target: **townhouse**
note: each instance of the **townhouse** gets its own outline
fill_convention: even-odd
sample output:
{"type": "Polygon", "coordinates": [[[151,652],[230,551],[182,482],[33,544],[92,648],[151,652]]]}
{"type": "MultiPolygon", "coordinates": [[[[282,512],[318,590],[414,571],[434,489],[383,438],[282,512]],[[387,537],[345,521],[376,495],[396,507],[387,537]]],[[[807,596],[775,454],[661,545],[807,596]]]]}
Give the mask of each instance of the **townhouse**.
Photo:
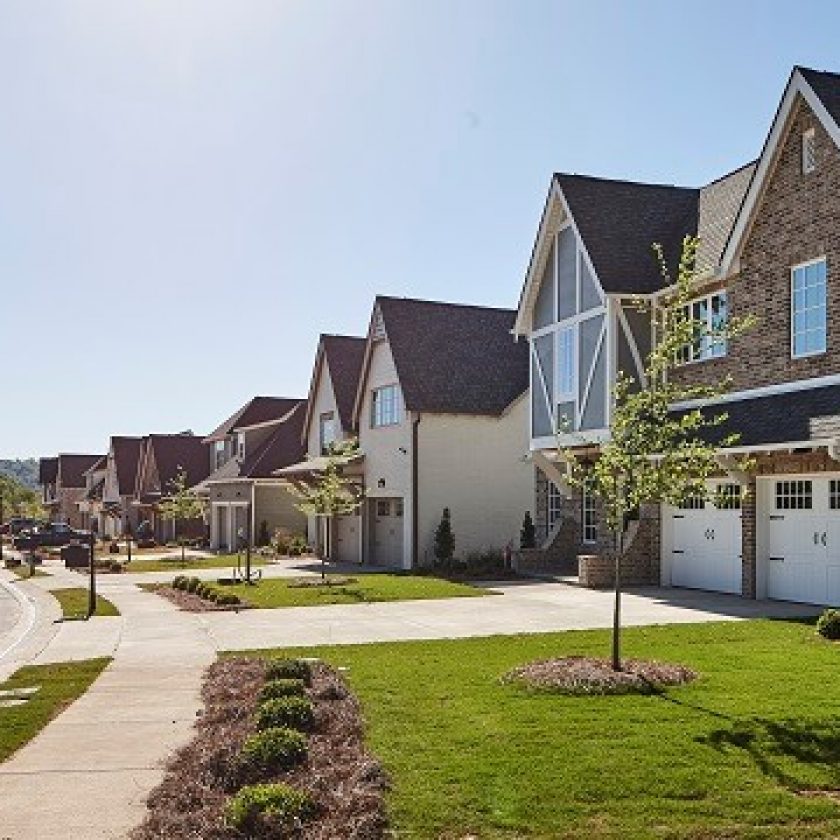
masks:
{"type": "Polygon", "coordinates": [[[684,234],[700,236],[694,316],[712,326],[730,315],[756,315],[760,326],[727,343],[705,340],[690,349],[675,375],[687,384],[731,381],[731,390],[711,407],[698,402],[675,406],[675,411],[693,408],[730,415],[725,427],[709,435],[713,444],[729,431],[741,433],[737,447],[720,451],[719,499],[691,498],[678,507],[644,506],[626,571],[631,580],[822,604],[840,602],[840,281],[840,75],[794,68],[758,159],[698,190],[558,174],[553,177],[521,295],[514,333],[529,340],[530,352],[529,450],[535,466],[534,503],[543,554],[557,569],[572,570],[576,555],[609,549],[597,501],[567,487],[557,453],[557,442],[587,447],[595,458],[610,421],[611,389],[620,370],[640,378],[657,308],[669,302],[650,244],[660,242],[673,265],[684,234]],[[738,469],[737,457],[747,454],[755,465],[747,474],[738,469]],[[649,304],[650,316],[638,311],[639,298],[649,304]]]}
{"type": "Polygon", "coordinates": [[[102,536],[115,537],[135,533],[139,520],[139,510],[134,504],[138,465],[140,460],[142,441],[142,437],[112,436],[109,442],[102,492],[102,536]]]}
{"type": "Polygon", "coordinates": [[[257,396],[249,401],[203,440],[207,447],[208,473],[195,487],[208,501],[210,547],[217,550],[236,550],[249,535],[256,544],[264,543],[279,527],[297,535],[306,533],[306,518],[295,506],[296,498],[288,491],[288,482],[274,474],[276,470],[300,460],[304,450],[301,437],[306,401],[295,398],[257,396]]]}
{"type": "Polygon", "coordinates": [[[209,470],[209,446],[202,438],[191,433],[173,434],[151,434],[141,439],[132,504],[137,511],[138,531],[160,543],[186,538],[202,540],[207,536],[204,516],[193,520],[177,522],[167,518],[160,509],[161,502],[174,490],[179,473],[184,472],[187,487],[194,486],[207,477],[209,470]]]}
{"type": "Polygon", "coordinates": [[[39,483],[42,489],[42,500],[52,522],[64,522],[75,528],[81,528],[83,523],[79,504],[85,495],[87,482],[85,472],[101,459],[103,455],[77,454],[62,453],[55,457],[39,459],[39,483]]]}
{"type": "Polygon", "coordinates": [[[103,533],[102,528],[104,519],[102,502],[107,462],[107,456],[103,456],[85,471],[85,491],[78,503],[78,507],[81,517],[81,527],[86,530],[90,530],[97,534],[103,533]]]}
{"type": "MultiPolygon", "coordinates": [[[[375,300],[360,362],[357,344],[353,344],[354,359],[360,366],[351,415],[341,433],[357,435],[360,454],[347,470],[358,477],[365,494],[359,514],[337,523],[335,559],[408,569],[434,564],[434,536],[445,507],[450,509],[458,556],[481,551],[500,551],[515,541],[525,512],[531,504],[531,467],[525,460],[528,370],[528,345],[510,340],[515,311],[511,310],[381,296],[375,300]]],[[[341,416],[341,397],[332,402],[319,390],[322,386],[317,365],[312,384],[315,404],[308,421],[309,455],[320,449],[331,434],[321,434],[323,415],[341,416]]],[[[301,476],[314,465],[310,462],[296,465],[283,474],[301,476]]],[[[335,376],[335,362],[327,362],[331,376],[335,376]]]]}

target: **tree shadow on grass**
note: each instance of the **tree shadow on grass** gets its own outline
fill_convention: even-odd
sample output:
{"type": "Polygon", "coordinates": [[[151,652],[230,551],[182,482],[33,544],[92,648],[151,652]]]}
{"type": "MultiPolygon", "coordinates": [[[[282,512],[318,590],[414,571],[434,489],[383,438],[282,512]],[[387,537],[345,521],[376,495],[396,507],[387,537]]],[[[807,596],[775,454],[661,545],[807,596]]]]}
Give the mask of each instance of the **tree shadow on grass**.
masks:
{"type": "Polygon", "coordinates": [[[722,753],[728,750],[737,750],[745,753],[761,772],[781,785],[795,792],[815,786],[792,772],[797,763],[820,771],[827,783],[818,786],[827,789],[840,789],[840,715],[816,720],[793,718],[775,720],[759,717],[736,717],[677,699],[665,694],[659,694],[662,699],[679,706],[690,708],[726,723],[695,740],[722,753]]]}

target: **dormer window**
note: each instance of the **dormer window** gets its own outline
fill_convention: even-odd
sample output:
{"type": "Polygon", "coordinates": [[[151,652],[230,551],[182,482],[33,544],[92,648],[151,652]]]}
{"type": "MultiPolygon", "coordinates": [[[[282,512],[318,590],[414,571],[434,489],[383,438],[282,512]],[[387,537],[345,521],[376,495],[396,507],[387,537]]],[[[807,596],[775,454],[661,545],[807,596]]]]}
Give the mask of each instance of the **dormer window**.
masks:
{"type": "Polygon", "coordinates": [[[237,436],[237,457],[239,461],[243,461],[245,457],[245,434],[240,432],[237,436]]]}
{"type": "Polygon", "coordinates": [[[815,128],[810,128],[803,133],[802,138],[802,174],[809,174],[815,171],[816,167],[816,147],[815,128]]]}
{"type": "Polygon", "coordinates": [[[322,455],[328,454],[337,437],[335,420],[333,412],[325,412],[320,415],[319,422],[320,449],[322,455]]]}

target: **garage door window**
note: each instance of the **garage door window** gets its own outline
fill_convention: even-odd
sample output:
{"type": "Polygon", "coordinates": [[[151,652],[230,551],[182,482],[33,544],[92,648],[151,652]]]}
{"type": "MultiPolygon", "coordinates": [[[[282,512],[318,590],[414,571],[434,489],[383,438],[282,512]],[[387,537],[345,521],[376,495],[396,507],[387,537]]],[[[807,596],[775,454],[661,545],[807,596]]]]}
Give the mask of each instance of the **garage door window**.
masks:
{"type": "Polygon", "coordinates": [[[705,509],[705,499],[701,496],[689,496],[682,501],[679,505],[679,509],[690,510],[705,509]]]}
{"type": "Polygon", "coordinates": [[[386,500],[377,500],[376,505],[376,517],[386,517],[390,515],[390,501],[386,500]]]}
{"type": "Polygon", "coordinates": [[[777,510],[810,510],[813,506],[812,480],[792,480],[790,481],[777,481],[775,488],[775,506],[777,510]]]}
{"type": "Polygon", "coordinates": [[[829,486],[829,502],[831,510],[840,510],[840,480],[831,479],[829,486]]]}
{"type": "Polygon", "coordinates": [[[715,500],[715,505],[718,509],[727,510],[737,510],[741,509],[741,486],[734,483],[728,483],[720,486],[717,492],[715,500]]]}

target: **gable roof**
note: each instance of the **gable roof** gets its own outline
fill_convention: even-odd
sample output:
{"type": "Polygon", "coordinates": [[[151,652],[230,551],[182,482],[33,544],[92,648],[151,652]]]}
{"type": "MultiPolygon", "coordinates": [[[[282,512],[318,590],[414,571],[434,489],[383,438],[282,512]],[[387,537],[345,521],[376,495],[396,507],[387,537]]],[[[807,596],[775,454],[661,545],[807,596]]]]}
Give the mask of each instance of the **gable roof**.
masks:
{"type": "Polygon", "coordinates": [[[102,471],[106,469],[107,461],[107,455],[103,455],[85,471],[85,475],[89,475],[93,473],[98,471],[102,471]]]}
{"type": "Polygon", "coordinates": [[[99,455],[79,454],[65,454],[58,455],[57,478],[62,487],[82,488],[86,486],[85,472],[103,456],[99,455]]]}
{"type": "Polygon", "coordinates": [[[133,495],[135,489],[143,439],[139,437],[111,436],[111,446],[116,474],[118,495],[123,496],[133,495]]]}
{"type": "Polygon", "coordinates": [[[142,486],[147,478],[146,472],[151,462],[155,464],[159,481],[159,493],[165,493],[181,469],[185,470],[188,486],[193,486],[206,478],[209,472],[209,446],[201,437],[187,434],[151,434],[144,439],[143,468],[138,475],[138,486],[136,495],[142,499],[150,493],[151,488],[142,486]]]}
{"type": "Polygon", "coordinates": [[[40,458],[39,463],[39,476],[38,481],[40,485],[48,485],[56,482],[58,470],[58,457],[49,457],[47,458],[40,458]]]}
{"type": "Polygon", "coordinates": [[[818,71],[798,66],[793,69],[778,107],[748,187],[722,253],[719,268],[722,275],[730,273],[735,266],[755,212],[774,167],[778,151],[786,136],[790,117],[799,99],[804,100],[836,144],[840,148],[840,74],[818,71]]]}
{"type": "Polygon", "coordinates": [[[336,335],[323,335],[321,338],[337,404],[340,419],[343,429],[351,429],[353,425],[353,406],[363,365],[366,342],[364,337],[336,335]]]}
{"type": "MultiPolygon", "coordinates": [[[[411,411],[499,416],[529,387],[528,343],[515,341],[511,335],[515,314],[514,310],[382,296],[377,296],[373,313],[380,312],[398,376],[406,408],[411,411]]],[[[354,413],[358,413],[363,384],[361,380],[354,413]]],[[[367,354],[368,359],[373,336],[369,336],[367,354]]]]}
{"type": "Polygon", "coordinates": [[[650,294],[663,286],[662,278],[656,256],[651,246],[655,242],[661,244],[668,263],[675,265],[680,256],[682,238],[697,231],[699,190],[668,185],[648,184],[555,172],[554,178],[563,195],[592,262],[603,290],[607,293],[650,294]]]}
{"type": "Polygon", "coordinates": [[[240,462],[237,458],[232,458],[201,481],[202,488],[213,482],[245,480],[273,477],[273,473],[277,470],[295,463],[301,459],[305,453],[305,446],[302,440],[302,432],[306,414],[303,401],[299,401],[298,405],[280,422],[270,435],[240,462]]]}
{"type": "Polygon", "coordinates": [[[226,420],[209,435],[203,439],[205,443],[209,443],[222,440],[239,428],[246,427],[279,420],[290,411],[301,401],[296,398],[275,397],[267,396],[255,396],[226,420]]]}

